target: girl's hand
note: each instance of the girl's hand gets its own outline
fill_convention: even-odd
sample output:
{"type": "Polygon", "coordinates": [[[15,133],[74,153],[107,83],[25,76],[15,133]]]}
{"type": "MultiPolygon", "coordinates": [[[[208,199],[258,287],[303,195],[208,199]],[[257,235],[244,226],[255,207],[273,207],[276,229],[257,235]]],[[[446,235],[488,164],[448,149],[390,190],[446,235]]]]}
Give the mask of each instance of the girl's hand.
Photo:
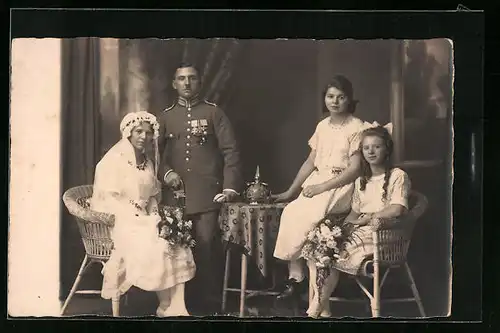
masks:
{"type": "Polygon", "coordinates": [[[361,215],[357,220],[351,221],[350,222],[350,223],[355,225],[364,226],[370,223],[370,222],[372,218],[370,214],[363,214],[365,215],[361,215]]]}
{"type": "Polygon", "coordinates": [[[311,198],[315,196],[324,192],[325,192],[325,189],[323,185],[321,184],[317,184],[319,185],[314,185],[308,186],[303,190],[302,194],[306,197],[311,198]]]}
{"type": "Polygon", "coordinates": [[[275,194],[271,195],[271,200],[274,202],[287,202],[291,200],[292,196],[291,192],[289,191],[287,191],[279,194],[275,194]]]}

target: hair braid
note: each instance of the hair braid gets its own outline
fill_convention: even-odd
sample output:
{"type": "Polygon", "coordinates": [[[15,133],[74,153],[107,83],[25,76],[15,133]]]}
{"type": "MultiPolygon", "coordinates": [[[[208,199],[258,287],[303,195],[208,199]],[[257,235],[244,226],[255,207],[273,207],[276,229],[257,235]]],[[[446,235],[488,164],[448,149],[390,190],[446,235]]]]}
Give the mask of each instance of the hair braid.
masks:
{"type": "Polygon", "coordinates": [[[391,166],[386,164],[384,180],[383,188],[382,201],[385,202],[387,201],[387,191],[392,168],[391,166]]]}
{"type": "Polygon", "coordinates": [[[363,191],[366,189],[366,185],[368,181],[371,177],[372,176],[372,172],[370,167],[368,163],[363,159],[361,165],[360,187],[360,190],[363,191]]]}

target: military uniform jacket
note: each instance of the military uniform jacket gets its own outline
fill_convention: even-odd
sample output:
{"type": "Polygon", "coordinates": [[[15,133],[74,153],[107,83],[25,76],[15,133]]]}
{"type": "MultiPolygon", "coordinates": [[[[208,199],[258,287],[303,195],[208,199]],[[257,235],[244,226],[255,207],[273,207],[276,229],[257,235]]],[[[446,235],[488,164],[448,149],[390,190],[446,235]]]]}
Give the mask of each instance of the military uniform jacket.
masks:
{"type": "MultiPolygon", "coordinates": [[[[164,110],[160,117],[160,128],[159,147],[162,160],[159,171],[159,177],[163,184],[165,174],[170,170],[179,174],[183,181],[186,197],[186,214],[193,214],[206,212],[219,209],[221,205],[213,202],[213,197],[224,189],[233,189],[240,194],[243,184],[241,174],[240,154],[233,130],[229,120],[223,111],[214,104],[206,101],[195,100],[188,101],[179,96],[178,102],[164,110]]],[[[163,193],[163,201],[167,204],[173,204],[173,198],[171,190],[164,186],[163,193]]]]}

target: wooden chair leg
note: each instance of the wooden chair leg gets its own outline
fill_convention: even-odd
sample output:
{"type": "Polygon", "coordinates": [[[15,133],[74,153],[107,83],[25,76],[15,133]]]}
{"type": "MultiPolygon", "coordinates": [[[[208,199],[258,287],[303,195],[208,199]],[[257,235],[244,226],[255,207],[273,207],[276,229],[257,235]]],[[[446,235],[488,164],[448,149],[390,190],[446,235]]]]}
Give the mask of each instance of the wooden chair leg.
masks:
{"type": "Polygon", "coordinates": [[[409,263],[405,263],[405,269],[409,280],[413,295],[417,304],[419,310],[420,316],[425,317],[426,316],[422,302],[415,282],[408,264],[409,263]]]}
{"type": "Polygon", "coordinates": [[[117,297],[113,297],[112,300],[112,311],[113,317],[119,317],[120,303],[120,298],[119,296],[117,297]]]}
{"type": "Polygon", "coordinates": [[[87,255],[85,255],[80,268],[77,276],[75,280],[68,296],[61,310],[61,316],[65,314],[64,313],[70,301],[76,292],[79,284],[84,273],[88,267],[87,264],[89,260],[87,255]]]}
{"type": "Polygon", "coordinates": [[[240,317],[244,317],[245,311],[246,290],[247,276],[247,257],[243,252],[241,255],[241,271],[240,302],[240,317]]]}
{"type": "Polygon", "coordinates": [[[374,250],[373,265],[373,296],[371,299],[372,316],[375,318],[380,317],[380,266],[378,248],[378,236],[377,232],[373,232],[373,239],[375,251],[374,250]]]}
{"type": "Polygon", "coordinates": [[[225,265],[224,276],[223,286],[222,303],[221,309],[222,313],[225,313],[226,309],[227,295],[227,291],[229,278],[230,264],[231,253],[231,249],[228,247],[226,251],[225,265]]]}

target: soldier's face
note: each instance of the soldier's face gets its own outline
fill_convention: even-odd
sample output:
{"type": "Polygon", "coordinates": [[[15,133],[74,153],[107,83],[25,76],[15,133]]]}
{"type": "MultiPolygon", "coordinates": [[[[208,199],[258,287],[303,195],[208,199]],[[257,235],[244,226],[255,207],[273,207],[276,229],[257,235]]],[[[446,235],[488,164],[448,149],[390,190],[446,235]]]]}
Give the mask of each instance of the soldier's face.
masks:
{"type": "Polygon", "coordinates": [[[187,99],[188,99],[195,95],[199,91],[200,87],[200,81],[199,76],[195,68],[191,67],[185,67],[183,68],[178,68],[175,74],[175,77],[173,83],[173,87],[178,93],[178,95],[187,99]]]}

